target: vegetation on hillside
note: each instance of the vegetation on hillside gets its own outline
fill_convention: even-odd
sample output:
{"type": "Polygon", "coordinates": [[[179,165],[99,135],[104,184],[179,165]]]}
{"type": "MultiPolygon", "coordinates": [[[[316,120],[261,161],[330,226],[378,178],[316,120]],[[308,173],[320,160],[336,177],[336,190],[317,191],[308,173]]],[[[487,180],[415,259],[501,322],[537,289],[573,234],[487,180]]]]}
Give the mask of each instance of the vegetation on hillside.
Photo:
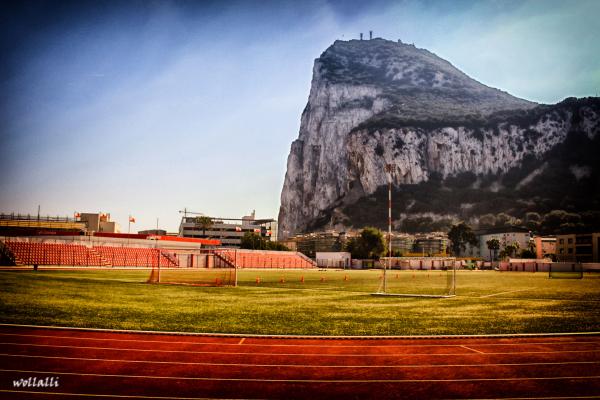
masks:
{"type": "MultiPolygon", "coordinates": [[[[447,231],[456,219],[467,220],[481,228],[519,225],[541,234],[600,231],[600,140],[600,134],[593,139],[584,134],[571,132],[564,143],[557,146],[541,159],[526,157],[519,166],[511,169],[503,175],[490,174],[482,175],[466,172],[444,179],[439,174],[431,173],[428,181],[412,185],[402,185],[394,188],[392,199],[392,215],[396,223],[395,229],[410,232],[447,231]],[[543,165],[542,172],[525,185],[519,185],[525,178],[543,165]],[[584,172],[578,176],[573,172],[574,168],[584,172]]],[[[374,193],[351,204],[339,206],[346,218],[344,222],[356,228],[372,225],[383,229],[387,222],[387,188],[382,186],[374,193]]],[[[326,224],[329,220],[326,215],[319,222],[326,224]]]]}

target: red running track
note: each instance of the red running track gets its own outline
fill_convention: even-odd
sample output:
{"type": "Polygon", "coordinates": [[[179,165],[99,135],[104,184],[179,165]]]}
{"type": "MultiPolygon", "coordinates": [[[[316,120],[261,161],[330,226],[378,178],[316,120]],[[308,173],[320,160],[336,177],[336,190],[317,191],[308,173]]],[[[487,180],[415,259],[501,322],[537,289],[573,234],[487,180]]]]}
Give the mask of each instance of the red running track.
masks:
{"type": "Polygon", "coordinates": [[[600,335],[590,335],[486,338],[408,338],[356,339],[272,338],[161,334],[25,327],[0,325],[0,399],[111,399],[273,398],[296,399],[489,398],[600,398],[600,335]],[[14,381],[45,382],[52,377],[59,387],[14,387],[14,381]]]}

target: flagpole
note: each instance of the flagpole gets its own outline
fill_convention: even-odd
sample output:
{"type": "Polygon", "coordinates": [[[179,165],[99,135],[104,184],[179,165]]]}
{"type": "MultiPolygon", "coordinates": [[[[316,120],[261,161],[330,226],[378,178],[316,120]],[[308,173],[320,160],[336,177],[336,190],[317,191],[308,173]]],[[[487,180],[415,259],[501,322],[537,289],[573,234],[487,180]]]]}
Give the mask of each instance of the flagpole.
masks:
{"type": "Polygon", "coordinates": [[[131,217],[131,215],[129,215],[128,218],[128,234],[130,233],[131,217]]]}

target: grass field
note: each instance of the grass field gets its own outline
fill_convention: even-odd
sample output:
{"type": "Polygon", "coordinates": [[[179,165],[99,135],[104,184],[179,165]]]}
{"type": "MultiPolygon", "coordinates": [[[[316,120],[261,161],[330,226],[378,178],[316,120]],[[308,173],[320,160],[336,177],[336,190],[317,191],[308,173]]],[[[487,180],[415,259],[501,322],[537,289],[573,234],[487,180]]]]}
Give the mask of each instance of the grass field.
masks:
{"type": "MultiPolygon", "coordinates": [[[[377,297],[369,295],[379,288],[381,271],[342,271],[240,270],[238,287],[204,287],[145,284],[150,272],[129,270],[55,271],[4,271],[0,272],[0,322],[9,323],[104,328],[230,333],[329,335],[407,335],[484,334],[600,331],[600,276],[586,275],[583,280],[549,279],[547,273],[504,273],[493,271],[457,271],[457,297],[445,299],[377,297]]],[[[389,286],[394,291],[410,291],[420,286],[435,285],[445,279],[445,273],[427,272],[394,271],[389,274],[389,286]]]]}

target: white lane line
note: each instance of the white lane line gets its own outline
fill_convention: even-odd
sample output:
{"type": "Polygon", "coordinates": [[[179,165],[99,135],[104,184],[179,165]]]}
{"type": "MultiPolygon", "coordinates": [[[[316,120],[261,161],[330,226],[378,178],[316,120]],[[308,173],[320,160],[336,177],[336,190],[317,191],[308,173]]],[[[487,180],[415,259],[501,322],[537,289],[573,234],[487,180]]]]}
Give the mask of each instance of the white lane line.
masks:
{"type": "Polygon", "coordinates": [[[346,365],[294,364],[265,364],[243,363],[220,363],[198,362],[163,361],[141,360],[111,359],[78,357],[50,356],[12,354],[4,354],[0,353],[0,357],[29,358],[54,359],[92,362],[93,361],[122,363],[157,364],[191,365],[206,366],[226,366],[249,367],[279,367],[302,368],[337,368],[341,369],[354,368],[380,368],[384,369],[395,368],[430,368],[485,367],[508,366],[514,367],[569,365],[600,365],[600,361],[576,361],[554,362],[505,363],[488,363],[466,364],[416,364],[394,365],[346,365]]]}
{"type": "Polygon", "coordinates": [[[497,293],[487,295],[479,296],[479,298],[485,298],[497,296],[505,294],[520,292],[524,291],[531,290],[531,288],[527,288],[525,289],[520,289],[516,290],[508,291],[497,293]]]}
{"type": "Polygon", "coordinates": [[[153,379],[176,380],[199,381],[229,381],[252,382],[293,383],[400,383],[423,382],[468,382],[491,381],[514,381],[576,380],[581,380],[600,379],[600,376],[570,376],[548,377],[524,377],[502,378],[470,378],[448,379],[345,379],[341,380],[333,379],[271,379],[249,378],[225,378],[203,377],[190,377],[139,375],[111,374],[84,373],[72,372],[40,371],[26,370],[0,369],[0,372],[10,372],[26,374],[36,374],[57,375],[80,376],[137,379],[153,379]]]}
{"type": "Polygon", "coordinates": [[[596,399],[600,398],[599,394],[594,396],[558,396],[542,397],[538,396],[532,397],[496,397],[488,398],[490,397],[482,398],[473,398],[470,400],[560,400],[583,399],[596,399]]]}
{"type": "MultiPolygon", "coordinates": [[[[229,352],[207,351],[172,350],[150,349],[120,348],[85,346],[57,345],[38,344],[16,343],[5,342],[0,344],[1,345],[26,346],[35,347],[62,348],[83,349],[113,351],[147,352],[160,353],[178,353],[201,354],[238,355],[292,356],[325,357],[385,357],[416,356],[464,356],[481,355],[476,353],[399,353],[377,354],[333,354],[311,353],[272,353],[250,352],[229,352]]],[[[487,355],[512,355],[535,354],[585,353],[599,353],[600,349],[596,350],[586,349],[588,350],[570,350],[548,351],[532,351],[510,352],[496,352],[480,353],[487,355]]]]}
{"type": "Polygon", "coordinates": [[[161,400],[165,399],[172,400],[212,400],[217,398],[199,397],[175,397],[171,396],[167,397],[159,396],[130,395],[101,394],[70,393],[62,392],[41,392],[21,390],[4,390],[0,389],[0,393],[32,394],[41,394],[45,396],[49,395],[62,396],[90,397],[122,398],[133,399],[154,399],[161,400]]]}
{"type": "MultiPolygon", "coordinates": [[[[51,395],[66,396],[89,397],[127,398],[130,399],[151,399],[162,400],[166,399],[171,400],[214,400],[213,398],[201,397],[175,397],[171,396],[167,397],[159,396],[129,395],[98,394],[71,393],[61,392],[42,392],[18,390],[4,390],[0,389],[0,393],[13,393],[36,394],[51,395]]],[[[493,398],[493,400],[556,400],[579,399],[598,399],[599,396],[577,396],[559,397],[555,396],[549,397],[541,397],[538,396],[534,397],[521,397],[499,398],[493,398]]]]}
{"type": "Polygon", "coordinates": [[[226,333],[208,333],[165,331],[132,330],[122,329],[91,328],[37,325],[27,324],[18,324],[0,323],[0,327],[19,328],[29,328],[51,330],[66,330],[86,332],[121,333],[160,335],[186,336],[236,338],[244,337],[253,338],[277,338],[294,339],[361,340],[404,339],[428,339],[465,338],[519,338],[542,337],[596,336],[600,335],[600,331],[586,332],[566,332],[544,333],[519,333],[497,334],[473,334],[451,335],[394,335],[372,336],[362,336],[358,335],[352,336],[316,335],[296,335],[274,334],[248,334],[226,333]]]}
{"type": "MultiPolygon", "coordinates": [[[[210,400],[223,399],[219,397],[178,397],[168,396],[170,397],[156,396],[128,395],[122,394],[102,394],[80,393],[51,392],[36,392],[29,390],[0,390],[0,393],[14,393],[37,394],[42,394],[45,396],[52,395],[65,397],[68,396],[72,396],[80,398],[83,397],[105,397],[117,399],[144,399],[167,400],[210,400]]],[[[569,397],[573,399],[578,397],[569,397]]]]}
{"type": "MultiPolygon", "coordinates": [[[[238,343],[205,342],[177,341],[161,340],[117,339],[111,338],[76,337],[72,336],[38,335],[30,334],[0,333],[0,336],[8,336],[59,339],[99,341],[126,342],[147,343],[185,344],[196,345],[238,346],[238,345],[245,342],[246,337],[242,338],[238,343]]],[[[456,344],[401,344],[373,345],[368,344],[360,345],[311,344],[261,344],[252,343],[248,346],[265,347],[300,347],[305,348],[309,347],[322,348],[365,348],[416,347],[456,347],[462,345],[456,344]]],[[[600,344],[600,337],[599,340],[588,340],[584,341],[570,340],[531,342],[505,343],[479,343],[476,345],[491,346],[518,346],[541,345],[565,345],[588,344],[600,344]]]]}
{"type": "Polygon", "coordinates": [[[473,351],[480,354],[488,354],[483,352],[482,352],[478,350],[472,348],[464,345],[462,345],[460,346],[468,350],[473,351]]]}
{"type": "MultiPolygon", "coordinates": [[[[238,355],[293,356],[326,357],[386,357],[417,356],[465,356],[480,355],[476,353],[399,353],[377,354],[333,354],[311,353],[272,353],[250,352],[230,352],[208,351],[171,350],[151,349],[120,348],[104,347],[81,346],[59,345],[34,344],[16,343],[6,343],[0,343],[0,345],[29,346],[34,347],[62,348],[85,349],[95,350],[114,351],[149,352],[160,353],[178,353],[201,354],[238,355]]],[[[548,351],[532,351],[510,352],[496,352],[480,353],[487,355],[512,355],[535,354],[549,354],[572,353],[599,353],[600,349],[596,350],[570,350],[548,351]]]]}

